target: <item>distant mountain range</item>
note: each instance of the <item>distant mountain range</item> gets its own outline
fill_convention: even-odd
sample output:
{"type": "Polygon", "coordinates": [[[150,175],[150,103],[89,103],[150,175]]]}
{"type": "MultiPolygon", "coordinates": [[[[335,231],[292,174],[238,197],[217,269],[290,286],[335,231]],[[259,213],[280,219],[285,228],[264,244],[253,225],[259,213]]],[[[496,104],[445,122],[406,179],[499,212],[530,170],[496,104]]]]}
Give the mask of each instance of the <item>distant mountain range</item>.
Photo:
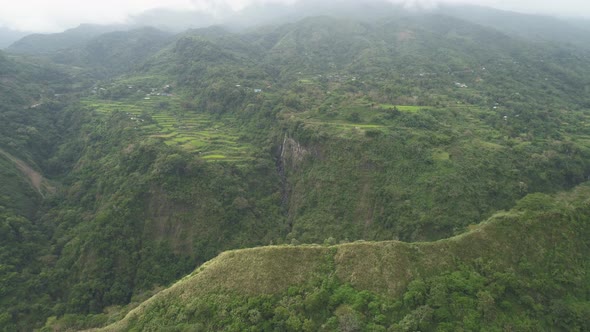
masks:
{"type": "Polygon", "coordinates": [[[324,4],[309,0],[302,0],[292,5],[276,4],[252,5],[238,12],[228,10],[217,15],[193,11],[178,11],[166,9],[153,9],[131,17],[128,24],[112,25],[102,25],[84,24],[61,33],[45,34],[30,34],[23,32],[0,28],[0,48],[8,47],[10,52],[34,54],[44,54],[67,48],[78,46],[103,33],[128,30],[147,26],[151,26],[161,30],[177,33],[190,29],[206,27],[216,25],[224,26],[231,30],[242,30],[258,26],[282,24],[299,20],[305,17],[326,15],[336,17],[343,17],[363,21],[370,21],[383,17],[399,17],[427,12],[447,15],[493,28],[506,33],[539,40],[573,44],[590,48],[590,19],[569,19],[518,13],[477,6],[444,5],[433,9],[411,10],[402,6],[379,0],[358,2],[344,0],[337,3],[324,4]]]}
{"type": "Polygon", "coordinates": [[[83,24],[75,28],[69,29],[63,32],[59,33],[44,34],[38,33],[30,34],[11,44],[6,50],[17,53],[44,55],[65,49],[79,47],[87,41],[102,34],[115,31],[127,30],[131,28],[126,25],[105,25],[83,24]]]}
{"type": "Polygon", "coordinates": [[[566,19],[547,16],[532,15],[492,9],[491,8],[474,6],[443,6],[438,9],[437,12],[493,28],[502,32],[519,36],[525,38],[540,41],[549,41],[570,44],[590,49],[590,20],[576,19],[566,19]]]}

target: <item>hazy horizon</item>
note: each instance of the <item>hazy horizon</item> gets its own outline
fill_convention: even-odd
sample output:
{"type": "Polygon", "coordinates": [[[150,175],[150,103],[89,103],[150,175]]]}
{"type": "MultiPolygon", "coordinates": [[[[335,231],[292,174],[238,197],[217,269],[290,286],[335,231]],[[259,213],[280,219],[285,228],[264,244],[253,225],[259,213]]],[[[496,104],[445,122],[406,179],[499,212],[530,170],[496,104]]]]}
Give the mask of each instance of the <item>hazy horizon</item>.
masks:
{"type": "MultiPolygon", "coordinates": [[[[158,9],[164,9],[176,11],[185,11],[191,14],[201,13],[215,17],[222,17],[236,14],[252,5],[267,5],[278,4],[291,5],[310,0],[116,0],[89,1],[81,5],[77,0],[54,0],[50,2],[45,0],[23,0],[6,3],[0,13],[0,27],[21,31],[45,33],[58,32],[84,24],[125,24],[131,22],[134,17],[151,10],[158,9]]],[[[533,14],[567,17],[590,18],[590,2],[579,0],[564,0],[557,2],[546,0],[517,0],[513,1],[505,0],[382,0],[410,8],[432,9],[442,4],[469,5],[485,6],[497,9],[533,14]]],[[[349,0],[319,0],[324,5],[338,5],[349,0]]],[[[362,0],[355,3],[368,2],[379,2],[379,0],[362,0]]]]}

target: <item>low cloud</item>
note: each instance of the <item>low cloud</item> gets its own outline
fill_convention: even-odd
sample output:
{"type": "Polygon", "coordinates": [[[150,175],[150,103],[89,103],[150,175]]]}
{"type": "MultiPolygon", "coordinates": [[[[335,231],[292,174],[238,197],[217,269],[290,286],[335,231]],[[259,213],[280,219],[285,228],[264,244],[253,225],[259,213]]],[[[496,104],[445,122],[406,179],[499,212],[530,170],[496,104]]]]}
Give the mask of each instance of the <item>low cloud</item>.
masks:
{"type": "MultiPolygon", "coordinates": [[[[4,3],[0,12],[0,26],[21,30],[44,32],[56,32],[85,23],[109,24],[124,23],[132,16],[147,10],[158,8],[204,12],[216,15],[239,11],[250,5],[279,4],[294,4],[297,0],[99,0],[49,0],[9,0],[9,3],[4,3]]],[[[408,8],[431,9],[442,3],[449,4],[469,4],[487,6],[502,9],[533,13],[590,17],[590,3],[586,0],[563,0],[559,1],[549,0],[389,0],[389,2],[402,5],[408,8]]],[[[342,2],[352,0],[316,0],[325,4],[342,2]]],[[[357,0],[361,1],[376,1],[374,0],[357,0]]]]}
{"type": "Polygon", "coordinates": [[[11,28],[20,30],[46,32],[55,32],[84,23],[108,24],[119,23],[124,23],[130,15],[134,15],[146,10],[162,7],[183,10],[200,10],[192,0],[90,0],[86,1],[72,0],[16,0],[9,3],[3,3],[0,13],[0,25],[11,28]]]}

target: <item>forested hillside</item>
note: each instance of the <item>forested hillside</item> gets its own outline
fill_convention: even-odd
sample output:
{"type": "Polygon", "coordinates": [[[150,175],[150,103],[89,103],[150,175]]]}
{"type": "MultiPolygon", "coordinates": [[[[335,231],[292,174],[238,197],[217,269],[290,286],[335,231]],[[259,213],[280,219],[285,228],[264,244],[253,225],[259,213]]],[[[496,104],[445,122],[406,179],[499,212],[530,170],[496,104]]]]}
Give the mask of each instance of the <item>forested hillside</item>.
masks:
{"type": "Polygon", "coordinates": [[[118,26],[105,26],[89,24],[83,24],[75,28],[69,29],[61,33],[41,34],[30,34],[15,42],[8,47],[8,51],[27,54],[41,54],[45,55],[62,50],[70,48],[74,48],[82,46],[89,40],[102,34],[119,30],[124,27],[118,26]]]}
{"type": "Polygon", "coordinates": [[[456,330],[461,329],[588,330],[587,187],[584,183],[590,175],[590,55],[584,47],[549,42],[480,24],[445,15],[408,12],[371,21],[332,17],[309,17],[297,22],[233,32],[220,27],[196,29],[173,35],[152,28],[102,33],[96,27],[84,33],[40,36],[32,57],[0,52],[0,237],[0,327],[8,331],[85,329],[113,324],[146,299],[206,263],[180,282],[158,294],[109,329],[170,330],[456,330]]]}
{"type": "MultiPolygon", "coordinates": [[[[67,110],[68,99],[56,100],[55,96],[72,90],[76,74],[45,62],[14,57],[0,53],[0,163],[2,167],[0,173],[0,277],[2,281],[0,291],[0,303],[3,312],[0,316],[0,325],[4,330],[29,329],[33,326],[31,321],[22,319],[18,312],[24,312],[37,319],[44,316],[47,309],[53,305],[49,299],[42,301],[36,295],[43,293],[42,269],[47,267],[47,259],[51,260],[49,234],[53,231],[40,221],[45,210],[42,206],[51,203],[58,193],[60,184],[56,179],[70,169],[74,161],[68,155],[73,156],[73,151],[61,151],[59,146],[75,138],[69,135],[78,130],[85,115],[72,109],[67,110]],[[50,181],[47,177],[56,177],[50,181]]],[[[39,326],[40,321],[34,321],[39,326]]]]}

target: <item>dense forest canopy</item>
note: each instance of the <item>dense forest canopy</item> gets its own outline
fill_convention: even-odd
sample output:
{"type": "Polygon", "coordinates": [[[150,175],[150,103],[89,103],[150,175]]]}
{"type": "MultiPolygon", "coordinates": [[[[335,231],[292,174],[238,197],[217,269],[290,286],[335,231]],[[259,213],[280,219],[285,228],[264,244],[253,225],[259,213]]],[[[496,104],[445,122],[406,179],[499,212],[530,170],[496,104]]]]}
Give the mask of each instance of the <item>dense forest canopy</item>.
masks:
{"type": "Polygon", "coordinates": [[[85,26],[59,34],[27,36],[0,54],[0,328],[7,331],[62,331],[104,327],[108,330],[344,331],[583,330],[590,329],[587,180],[590,176],[590,57],[581,22],[550,21],[556,26],[544,39],[544,17],[526,15],[531,34],[519,33],[518,14],[462,6],[430,12],[401,11],[386,16],[369,11],[330,16],[309,16],[287,22],[238,30],[214,25],[173,34],[149,27],[85,26]]]}

